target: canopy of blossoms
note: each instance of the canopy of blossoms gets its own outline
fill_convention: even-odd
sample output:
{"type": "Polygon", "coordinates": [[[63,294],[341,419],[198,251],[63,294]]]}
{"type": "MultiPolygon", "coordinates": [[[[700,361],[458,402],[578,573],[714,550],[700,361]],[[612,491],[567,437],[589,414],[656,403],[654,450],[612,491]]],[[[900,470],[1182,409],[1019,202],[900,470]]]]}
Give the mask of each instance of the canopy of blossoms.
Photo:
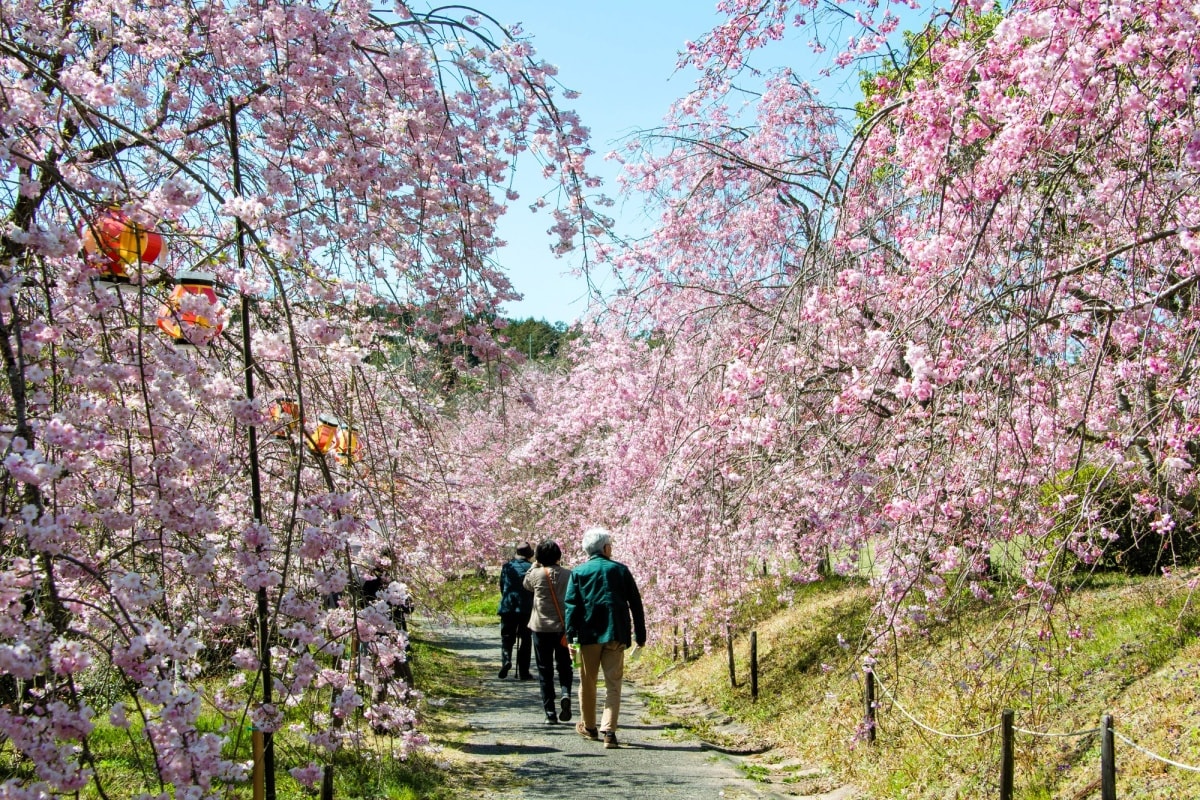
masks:
{"type": "Polygon", "coordinates": [[[7,2],[3,5],[0,275],[0,434],[4,467],[0,498],[0,734],[32,767],[3,790],[37,798],[110,781],[87,744],[96,722],[136,730],[153,791],[202,798],[246,777],[226,749],[250,721],[263,734],[293,729],[308,749],[292,776],[313,785],[337,750],[361,739],[357,717],[395,738],[398,756],[420,742],[402,669],[405,638],[396,621],[412,595],[432,604],[443,577],[495,560],[513,532],[572,543],[586,525],[608,524],[643,586],[656,639],[677,625],[699,637],[720,629],[761,574],[808,581],[832,571],[869,573],[878,595],[875,632],[919,630],[958,600],[989,597],[995,558],[1012,561],[1030,601],[1053,604],[1064,565],[1094,563],[1133,538],[1164,568],[1193,539],[1197,443],[1197,244],[1196,10],[1176,2],[1023,2],[903,11],[909,50],[883,59],[901,15],[863,3],[848,40],[846,9],[788,0],[721,0],[728,20],[685,51],[699,81],[661,129],[623,153],[628,185],[660,213],[653,235],[621,250],[591,239],[608,223],[589,209],[586,130],[558,104],[553,72],[486,16],[337,5],[7,2]],[[516,158],[534,159],[562,194],[550,228],[558,251],[582,245],[619,271],[628,289],[590,321],[563,370],[510,370],[494,311],[513,291],[492,256],[516,158]],[[833,67],[866,66],[865,95],[853,113],[835,107],[793,70],[751,73],[754,57],[797,35],[833,55],[833,67]],[[204,709],[222,717],[217,732],[199,725],[204,709]],[[116,690],[90,692],[98,674],[116,690]]]}
{"type": "Polygon", "coordinates": [[[4,467],[0,489],[0,737],[32,766],[27,778],[4,785],[24,797],[121,789],[87,743],[97,722],[130,730],[150,791],[201,798],[247,776],[230,754],[251,725],[264,734],[270,763],[274,734],[286,725],[302,746],[280,767],[311,786],[339,749],[360,740],[364,724],[391,739],[399,758],[421,742],[403,666],[406,637],[398,622],[412,600],[436,606],[436,585],[463,564],[498,560],[494,496],[462,482],[440,425],[441,399],[473,362],[497,376],[504,370],[492,322],[499,304],[514,293],[495,260],[497,219],[517,197],[507,186],[520,156],[548,175],[562,198],[552,223],[555,249],[570,248],[589,222],[586,132],[559,103],[552,68],[537,61],[528,45],[481,15],[416,12],[401,2],[381,13],[366,4],[45,2],[5,2],[0,43],[0,186],[5,208],[0,240],[0,443],[4,467]]]}
{"type": "Polygon", "coordinates": [[[624,152],[629,190],[648,197],[661,213],[658,231],[634,248],[603,250],[630,287],[595,320],[567,373],[531,379],[532,421],[517,427],[506,461],[547,530],[573,531],[586,522],[605,522],[619,532],[619,550],[642,569],[653,618],[713,634],[763,570],[807,581],[825,570],[869,574],[877,590],[876,632],[920,630],[955,602],[987,598],[1000,559],[1025,582],[1019,596],[1049,607],[1062,587],[1055,576],[1132,548],[1148,554],[1148,569],[1168,569],[1194,545],[1199,422],[1196,367],[1200,138],[1196,126],[1197,10],[1179,3],[1017,2],[1003,8],[961,3],[916,21],[907,52],[874,59],[899,24],[892,12],[859,11],[862,35],[838,43],[818,4],[727,0],[729,21],[689,48],[683,59],[701,78],[664,126],[624,152]],[[864,94],[854,114],[836,108],[791,69],[764,74],[756,94],[743,91],[753,54],[793,35],[837,50],[833,65],[864,65],[864,94]]]}

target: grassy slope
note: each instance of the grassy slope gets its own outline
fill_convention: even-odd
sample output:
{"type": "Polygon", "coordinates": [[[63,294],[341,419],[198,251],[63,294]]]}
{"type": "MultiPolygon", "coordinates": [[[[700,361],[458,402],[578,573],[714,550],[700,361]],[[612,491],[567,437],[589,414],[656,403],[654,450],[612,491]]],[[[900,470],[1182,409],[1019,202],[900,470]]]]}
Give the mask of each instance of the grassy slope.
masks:
{"type": "MultiPolygon", "coordinates": [[[[974,798],[999,795],[999,732],[958,740],[923,731],[900,708],[924,724],[947,733],[968,734],[997,726],[1004,708],[1016,711],[1016,728],[1040,732],[1071,732],[1097,728],[1103,713],[1113,714],[1115,730],[1155,753],[1190,766],[1200,765],[1200,702],[1195,691],[1200,673],[1200,615],[1183,580],[1098,578],[1087,588],[1074,592],[1048,615],[1028,605],[1000,600],[935,627],[925,636],[905,639],[899,657],[891,646],[875,668],[881,684],[900,704],[881,691],[876,744],[870,746],[856,737],[863,714],[864,692],[858,638],[870,611],[864,586],[845,582],[804,587],[787,608],[772,611],[767,593],[749,606],[759,610],[758,619],[744,618],[738,628],[758,632],[759,699],[750,699],[748,635],[734,639],[738,688],[730,688],[725,643],[686,665],[670,660],[669,646],[636,666],[636,678],[670,687],[716,707],[748,726],[752,737],[777,743],[764,764],[791,765],[791,769],[766,770],[799,792],[819,792],[850,782],[872,798],[974,798]]],[[[1017,798],[1099,798],[1099,789],[1087,789],[1099,776],[1100,736],[1038,737],[1018,731],[1015,740],[1017,798]]],[[[1200,798],[1200,774],[1158,763],[1116,740],[1119,798],[1200,798]]],[[[997,586],[997,598],[1010,593],[997,586]]]]}
{"type": "MultiPolygon", "coordinates": [[[[949,733],[968,733],[996,726],[1003,708],[1015,709],[1017,728],[1063,733],[1095,728],[1104,712],[1114,716],[1116,730],[1150,750],[1187,765],[1200,765],[1200,639],[1200,616],[1182,579],[1102,579],[1071,595],[1049,616],[1015,602],[997,601],[903,642],[903,656],[882,656],[876,670],[882,685],[920,722],[949,733]]],[[[948,739],[924,732],[881,691],[876,745],[856,739],[862,717],[863,687],[858,637],[868,621],[871,599],[861,583],[833,581],[790,590],[785,601],[770,586],[750,602],[735,623],[736,688],[730,688],[724,642],[686,664],[671,661],[670,642],[663,642],[630,668],[631,676],[698,698],[741,722],[753,741],[771,741],[778,746],[746,771],[753,776],[778,782],[780,790],[800,794],[824,792],[849,782],[871,798],[973,798],[998,796],[999,742],[996,732],[970,739],[948,739]],[[750,700],[747,635],[751,629],[758,633],[759,699],[750,700]]],[[[421,755],[403,762],[389,758],[390,742],[369,737],[364,750],[339,757],[336,797],[454,797],[495,779],[483,765],[460,762],[434,764],[437,755],[421,755]]],[[[1098,798],[1099,738],[1095,735],[1042,739],[1019,733],[1016,738],[1017,798],[1098,798]]],[[[465,734],[454,708],[479,688],[450,655],[417,634],[413,657],[420,687],[436,703],[425,705],[423,727],[436,741],[451,743],[465,734]]],[[[1200,798],[1200,774],[1151,761],[1118,739],[1118,796],[1122,798],[1200,798]]],[[[99,721],[94,742],[109,778],[132,790],[145,774],[121,732],[99,721]]],[[[461,616],[492,624],[496,599],[491,580],[465,580],[443,599],[461,616]]],[[[282,767],[306,763],[305,749],[286,735],[280,743],[282,767]]],[[[709,740],[733,735],[715,719],[688,716],[709,740]]],[[[0,777],[31,777],[10,752],[0,750],[0,777]]],[[[280,797],[310,797],[280,770],[280,797]]],[[[229,796],[249,797],[249,787],[240,787],[229,796]]],[[[243,741],[237,757],[248,757],[243,741]]],[[[1011,592],[995,587],[998,598],[1011,592]]]]}

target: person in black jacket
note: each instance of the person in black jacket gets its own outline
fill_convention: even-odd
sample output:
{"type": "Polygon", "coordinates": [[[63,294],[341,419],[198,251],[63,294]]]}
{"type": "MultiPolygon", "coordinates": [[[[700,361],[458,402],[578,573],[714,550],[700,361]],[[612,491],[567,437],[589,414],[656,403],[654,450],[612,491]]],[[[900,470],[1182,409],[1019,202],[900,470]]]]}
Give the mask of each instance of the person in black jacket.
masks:
{"type": "Polygon", "coordinates": [[[530,670],[531,660],[531,633],[529,622],[533,607],[533,594],[524,588],[523,581],[531,566],[531,561],[534,551],[529,542],[523,542],[517,548],[515,557],[502,566],[499,583],[501,596],[498,612],[501,619],[502,664],[497,677],[505,679],[512,668],[512,652],[515,644],[517,652],[517,672],[519,680],[532,680],[533,676],[530,670]]]}

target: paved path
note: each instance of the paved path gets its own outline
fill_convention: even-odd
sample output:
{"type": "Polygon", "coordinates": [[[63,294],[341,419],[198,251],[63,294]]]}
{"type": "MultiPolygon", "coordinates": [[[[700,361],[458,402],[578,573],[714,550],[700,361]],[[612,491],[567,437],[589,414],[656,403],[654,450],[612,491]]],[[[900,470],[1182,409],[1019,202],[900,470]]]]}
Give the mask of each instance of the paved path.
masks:
{"type": "MultiPolygon", "coordinates": [[[[576,696],[571,723],[545,724],[536,681],[499,680],[496,676],[499,654],[497,627],[455,627],[439,630],[430,625],[422,634],[478,665],[484,677],[481,695],[461,710],[471,728],[463,750],[470,758],[500,760],[511,769],[512,780],[502,787],[478,787],[470,796],[492,800],[530,800],[537,798],[723,798],[730,800],[782,797],[746,778],[737,768],[738,758],[709,750],[695,737],[651,719],[645,704],[628,681],[623,694],[618,749],[604,750],[602,743],[583,739],[573,729],[579,714],[576,696]]],[[[603,685],[598,692],[602,704],[603,685]]]]}

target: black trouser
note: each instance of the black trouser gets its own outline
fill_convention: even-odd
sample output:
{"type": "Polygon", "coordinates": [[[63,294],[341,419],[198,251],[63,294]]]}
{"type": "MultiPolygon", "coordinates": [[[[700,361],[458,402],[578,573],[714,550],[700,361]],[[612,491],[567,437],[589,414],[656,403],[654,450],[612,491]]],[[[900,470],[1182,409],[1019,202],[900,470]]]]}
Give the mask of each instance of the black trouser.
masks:
{"type": "Polygon", "coordinates": [[[530,675],[531,653],[531,632],[528,626],[529,617],[525,615],[507,613],[501,615],[502,666],[512,667],[512,651],[515,643],[517,651],[517,658],[516,665],[518,678],[530,675]]]}
{"type": "Polygon", "coordinates": [[[554,674],[556,665],[562,696],[570,696],[573,679],[573,670],[569,649],[561,644],[562,632],[533,632],[533,645],[538,672],[540,691],[544,709],[547,714],[557,714],[556,700],[558,695],[555,691],[554,674]]]}

